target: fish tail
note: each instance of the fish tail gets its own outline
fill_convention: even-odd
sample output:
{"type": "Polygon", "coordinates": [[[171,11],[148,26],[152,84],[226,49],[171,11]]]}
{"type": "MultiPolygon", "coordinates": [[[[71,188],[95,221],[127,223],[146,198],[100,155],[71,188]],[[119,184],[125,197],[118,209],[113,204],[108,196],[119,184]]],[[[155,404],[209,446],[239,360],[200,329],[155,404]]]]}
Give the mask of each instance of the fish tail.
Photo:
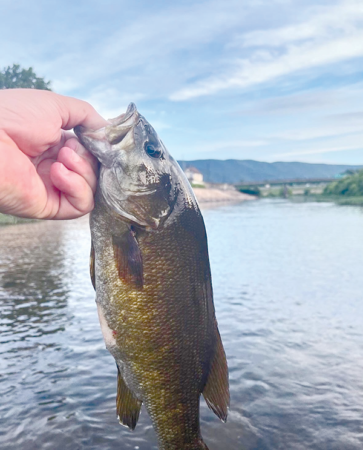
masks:
{"type": "Polygon", "coordinates": [[[186,443],[181,443],[177,444],[173,443],[160,443],[160,449],[163,450],[209,450],[209,448],[204,442],[202,438],[198,438],[192,442],[186,443]]]}
{"type": "Polygon", "coordinates": [[[183,446],[183,450],[209,450],[209,449],[202,439],[203,438],[199,438],[198,440],[191,444],[186,444],[188,445],[183,446]]]}

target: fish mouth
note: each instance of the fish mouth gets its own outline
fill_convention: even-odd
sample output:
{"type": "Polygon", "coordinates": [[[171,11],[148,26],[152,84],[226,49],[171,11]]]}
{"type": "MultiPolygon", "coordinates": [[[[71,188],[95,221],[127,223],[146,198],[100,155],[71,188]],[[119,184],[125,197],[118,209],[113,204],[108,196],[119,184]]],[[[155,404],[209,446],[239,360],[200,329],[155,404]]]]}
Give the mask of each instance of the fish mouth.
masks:
{"type": "Polygon", "coordinates": [[[84,137],[97,140],[101,140],[105,138],[105,127],[99,128],[101,129],[94,130],[87,128],[81,125],[79,125],[74,128],[74,131],[77,136],[82,141],[84,137]]]}
{"type": "Polygon", "coordinates": [[[79,125],[74,128],[74,132],[81,141],[87,144],[91,141],[105,141],[112,145],[122,140],[125,136],[136,124],[140,118],[140,116],[134,103],[130,103],[126,112],[117,117],[112,119],[108,119],[108,125],[95,130],[89,129],[81,125],[79,125]]]}
{"type": "Polygon", "coordinates": [[[90,153],[95,156],[102,165],[109,168],[112,166],[112,162],[118,150],[112,147],[120,143],[137,124],[140,119],[140,116],[135,105],[131,102],[125,114],[122,114],[114,119],[109,119],[107,125],[101,128],[95,130],[87,128],[81,125],[75,126],[74,131],[79,140],[90,153]]]}

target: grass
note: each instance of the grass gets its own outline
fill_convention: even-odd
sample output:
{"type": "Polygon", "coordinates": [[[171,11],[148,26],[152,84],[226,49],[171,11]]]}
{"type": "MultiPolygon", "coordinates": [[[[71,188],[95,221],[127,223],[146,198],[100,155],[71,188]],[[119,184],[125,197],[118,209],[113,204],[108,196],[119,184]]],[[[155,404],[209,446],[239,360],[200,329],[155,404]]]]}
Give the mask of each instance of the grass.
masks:
{"type": "Polygon", "coordinates": [[[1,214],[0,212],[0,226],[5,225],[12,225],[20,223],[23,223],[34,222],[34,219],[29,219],[21,218],[5,214],[1,214]]]}
{"type": "Polygon", "coordinates": [[[363,196],[360,196],[356,197],[344,197],[337,200],[337,203],[341,205],[342,205],[363,206],[363,196]]]}
{"type": "Polygon", "coordinates": [[[325,195],[315,195],[293,196],[291,200],[297,200],[315,202],[333,202],[339,205],[352,206],[363,206],[363,196],[354,197],[350,196],[344,197],[346,196],[332,195],[325,195]]]}
{"type": "Polygon", "coordinates": [[[190,185],[194,188],[205,188],[205,185],[197,184],[193,183],[190,185]]]}

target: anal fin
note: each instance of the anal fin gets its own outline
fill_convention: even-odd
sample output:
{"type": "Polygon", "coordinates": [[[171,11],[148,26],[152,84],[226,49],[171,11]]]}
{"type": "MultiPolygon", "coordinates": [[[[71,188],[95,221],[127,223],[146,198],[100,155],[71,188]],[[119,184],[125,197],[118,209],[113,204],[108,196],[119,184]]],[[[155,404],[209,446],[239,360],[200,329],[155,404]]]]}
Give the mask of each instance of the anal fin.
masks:
{"type": "Polygon", "coordinates": [[[228,369],[226,357],[220,335],[218,330],[216,330],[217,336],[217,340],[215,352],[210,369],[206,384],[203,391],[203,395],[209,408],[223,421],[226,422],[227,418],[230,397],[229,392],[228,369]]]}
{"type": "Polygon", "coordinates": [[[118,367],[117,388],[116,409],[119,420],[121,424],[128,427],[132,430],[134,430],[136,426],[139,417],[142,401],[138,400],[126,385],[118,367]]]}

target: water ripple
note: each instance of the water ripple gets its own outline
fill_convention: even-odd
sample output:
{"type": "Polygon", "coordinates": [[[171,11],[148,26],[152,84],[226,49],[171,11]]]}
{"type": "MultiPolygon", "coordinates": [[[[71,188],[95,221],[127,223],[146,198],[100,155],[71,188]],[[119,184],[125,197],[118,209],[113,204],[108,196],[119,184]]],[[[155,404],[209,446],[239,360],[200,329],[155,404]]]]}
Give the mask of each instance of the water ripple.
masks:
{"type": "MultiPolygon", "coordinates": [[[[248,203],[205,210],[204,215],[208,232],[217,317],[229,362],[231,393],[231,409],[227,424],[221,424],[201,400],[201,420],[203,435],[211,450],[274,450],[279,449],[310,450],[357,450],[363,448],[363,322],[363,279],[361,275],[363,215],[361,209],[327,204],[295,204],[279,200],[248,203]]],[[[89,235],[87,219],[68,222],[45,222],[0,228],[0,449],[132,449],[149,450],[157,448],[155,434],[144,408],[135,432],[131,433],[118,425],[115,412],[116,373],[113,359],[105,349],[98,323],[93,292],[88,273],[89,235]]]]}

